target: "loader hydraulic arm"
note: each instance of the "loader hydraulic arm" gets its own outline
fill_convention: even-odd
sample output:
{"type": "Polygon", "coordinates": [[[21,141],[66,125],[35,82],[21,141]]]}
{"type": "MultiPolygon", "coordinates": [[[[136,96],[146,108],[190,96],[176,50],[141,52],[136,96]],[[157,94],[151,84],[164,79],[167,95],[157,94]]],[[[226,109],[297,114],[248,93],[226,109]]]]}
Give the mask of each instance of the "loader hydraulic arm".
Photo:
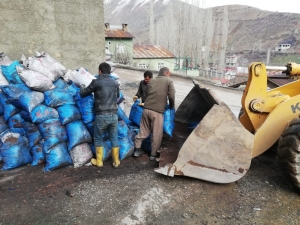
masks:
{"type": "Polygon", "coordinates": [[[267,70],[273,70],[281,71],[285,73],[290,76],[294,76],[300,75],[300,65],[295,63],[289,63],[284,67],[278,67],[266,66],[262,63],[252,63],[249,67],[249,75],[247,85],[244,92],[242,99],[242,106],[244,113],[240,119],[241,123],[245,126],[246,129],[253,133],[258,129],[265,120],[269,113],[277,106],[283,102],[287,101],[292,96],[299,93],[290,93],[291,89],[291,84],[286,85],[269,91],[267,91],[267,70]]]}

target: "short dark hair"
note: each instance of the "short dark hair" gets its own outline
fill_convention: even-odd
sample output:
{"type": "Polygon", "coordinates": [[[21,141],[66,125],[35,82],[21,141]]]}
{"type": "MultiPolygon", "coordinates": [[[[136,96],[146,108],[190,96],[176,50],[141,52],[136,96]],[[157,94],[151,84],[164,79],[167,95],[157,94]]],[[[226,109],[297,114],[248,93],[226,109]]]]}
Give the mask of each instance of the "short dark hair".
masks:
{"type": "Polygon", "coordinates": [[[144,78],[148,77],[151,78],[153,77],[153,75],[151,71],[145,71],[144,74],[144,78]]]}
{"type": "Polygon", "coordinates": [[[99,70],[102,72],[100,73],[106,74],[110,74],[111,70],[111,67],[108,63],[104,62],[99,65],[99,70]]]}

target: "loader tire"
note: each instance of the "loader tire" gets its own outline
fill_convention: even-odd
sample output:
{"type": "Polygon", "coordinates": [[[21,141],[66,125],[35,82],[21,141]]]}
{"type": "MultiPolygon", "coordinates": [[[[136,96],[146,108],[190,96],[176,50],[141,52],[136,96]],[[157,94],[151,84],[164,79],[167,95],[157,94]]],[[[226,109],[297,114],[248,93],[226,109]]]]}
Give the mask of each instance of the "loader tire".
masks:
{"type": "Polygon", "coordinates": [[[289,125],[285,130],[281,136],[278,142],[278,147],[277,152],[278,158],[283,168],[289,175],[291,179],[294,186],[300,191],[300,118],[294,118],[289,124],[289,125]]]}

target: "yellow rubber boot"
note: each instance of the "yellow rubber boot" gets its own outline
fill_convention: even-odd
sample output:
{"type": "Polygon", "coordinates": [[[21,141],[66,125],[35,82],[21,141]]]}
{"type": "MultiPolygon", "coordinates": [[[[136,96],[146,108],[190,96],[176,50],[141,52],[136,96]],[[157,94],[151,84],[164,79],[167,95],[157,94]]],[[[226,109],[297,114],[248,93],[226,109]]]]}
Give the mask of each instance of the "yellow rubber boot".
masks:
{"type": "Polygon", "coordinates": [[[96,166],[99,167],[103,167],[103,147],[96,147],[96,159],[92,158],[94,159],[91,159],[91,163],[96,166]]]}
{"type": "Polygon", "coordinates": [[[113,165],[114,167],[118,167],[120,165],[119,154],[119,147],[113,147],[112,150],[113,165]]]}

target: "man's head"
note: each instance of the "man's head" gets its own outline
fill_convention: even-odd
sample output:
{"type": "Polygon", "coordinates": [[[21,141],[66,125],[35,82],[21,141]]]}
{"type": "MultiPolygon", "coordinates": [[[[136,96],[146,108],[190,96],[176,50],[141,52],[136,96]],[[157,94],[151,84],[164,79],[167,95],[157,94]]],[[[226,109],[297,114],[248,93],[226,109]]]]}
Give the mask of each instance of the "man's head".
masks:
{"type": "Polygon", "coordinates": [[[153,75],[151,71],[145,71],[144,76],[144,81],[147,85],[151,79],[152,79],[153,75]]]}
{"type": "Polygon", "coordinates": [[[104,62],[100,64],[99,67],[99,75],[102,74],[110,74],[111,70],[111,67],[108,63],[104,62]]]}
{"type": "Polygon", "coordinates": [[[171,74],[169,70],[169,68],[165,67],[161,68],[159,71],[159,75],[163,75],[169,77],[171,74]]]}

